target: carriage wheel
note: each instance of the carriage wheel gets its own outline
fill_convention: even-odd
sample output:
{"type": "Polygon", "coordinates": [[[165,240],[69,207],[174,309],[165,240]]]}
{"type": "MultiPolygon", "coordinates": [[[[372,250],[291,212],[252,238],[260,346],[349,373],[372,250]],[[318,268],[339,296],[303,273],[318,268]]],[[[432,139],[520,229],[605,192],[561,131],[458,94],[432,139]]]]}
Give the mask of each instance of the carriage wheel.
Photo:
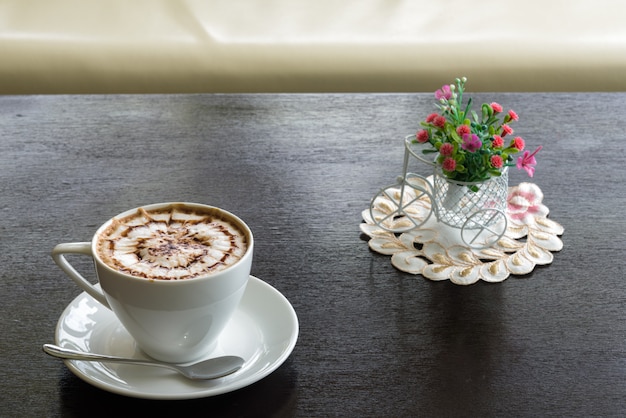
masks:
{"type": "Polygon", "coordinates": [[[409,173],[404,179],[400,176],[398,184],[391,185],[384,188],[371,200],[370,209],[370,215],[373,220],[380,228],[393,233],[402,233],[419,227],[425,223],[430,218],[433,210],[431,206],[426,209],[421,203],[426,197],[432,203],[432,195],[429,182],[423,177],[418,175],[409,173]],[[383,210],[378,209],[383,206],[383,210]]]}
{"type": "Polygon", "coordinates": [[[461,229],[461,236],[464,243],[470,247],[476,249],[481,249],[490,247],[503,237],[506,231],[508,222],[505,214],[502,210],[488,208],[477,211],[470,216],[464,223],[461,229]]]}

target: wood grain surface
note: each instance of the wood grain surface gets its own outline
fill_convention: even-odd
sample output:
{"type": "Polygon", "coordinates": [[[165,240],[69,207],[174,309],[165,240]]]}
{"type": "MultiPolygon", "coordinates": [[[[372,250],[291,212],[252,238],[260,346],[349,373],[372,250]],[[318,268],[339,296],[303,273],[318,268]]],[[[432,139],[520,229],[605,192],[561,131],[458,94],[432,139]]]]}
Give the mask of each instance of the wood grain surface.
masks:
{"type": "MultiPolygon", "coordinates": [[[[626,292],[624,251],[626,247],[626,94],[473,94],[475,101],[496,101],[520,114],[515,133],[524,137],[529,148],[543,145],[534,181],[543,190],[551,218],[565,227],[563,251],[556,253],[552,264],[499,284],[479,283],[465,287],[402,273],[391,265],[388,257],[371,252],[360,230],[361,214],[379,188],[393,182],[402,169],[403,136],[417,131],[419,121],[435,109],[431,94],[0,96],[0,214],[0,416],[114,416],[139,408],[144,415],[211,416],[390,416],[604,416],[626,415],[626,292]],[[49,254],[56,243],[89,240],[99,225],[115,214],[138,205],[174,200],[207,203],[228,209],[246,220],[256,236],[253,274],[277,288],[292,302],[300,321],[300,338],[290,358],[270,376],[244,389],[216,397],[185,401],[148,401],[111,394],[81,381],[60,362],[45,355],[40,346],[53,341],[57,319],[80,290],[55,266],[49,254]]],[[[510,185],[529,180],[524,173],[512,170],[510,185]]]]}

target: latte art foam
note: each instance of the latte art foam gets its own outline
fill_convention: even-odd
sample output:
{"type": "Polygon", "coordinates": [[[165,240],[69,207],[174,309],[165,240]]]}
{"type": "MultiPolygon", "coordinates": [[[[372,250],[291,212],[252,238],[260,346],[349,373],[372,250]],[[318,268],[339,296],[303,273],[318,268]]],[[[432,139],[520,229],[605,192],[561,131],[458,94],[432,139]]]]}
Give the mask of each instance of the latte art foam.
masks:
{"type": "Polygon", "coordinates": [[[203,212],[179,205],[168,208],[149,212],[141,208],[133,215],[120,219],[114,219],[110,226],[101,234],[98,243],[98,253],[103,262],[115,269],[133,276],[151,279],[172,280],[188,279],[220,271],[235,263],[243,257],[247,247],[245,234],[231,222],[220,217],[218,213],[203,212]]]}

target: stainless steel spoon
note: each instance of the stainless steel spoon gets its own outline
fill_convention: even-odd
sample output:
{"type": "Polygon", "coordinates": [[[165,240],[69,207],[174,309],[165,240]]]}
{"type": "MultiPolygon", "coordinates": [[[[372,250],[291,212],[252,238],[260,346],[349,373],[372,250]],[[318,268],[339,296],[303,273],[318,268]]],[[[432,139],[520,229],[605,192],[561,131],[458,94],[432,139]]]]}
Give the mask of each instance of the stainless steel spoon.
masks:
{"type": "Polygon", "coordinates": [[[51,344],[43,344],[43,351],[50,355],[59,358],[86,361],[110,362],[161,367],[177,371],[189,379],[198,380],[203,380],[214,379],[226,376],[233,373],[238,370],[243,366],[244,362],[242,358],[235,356],[225,356],[208,359],[188,366],[183,366],[175,364],[158,362],[154,360],[142,360],[90,353],[64,348],[51,344]]]}

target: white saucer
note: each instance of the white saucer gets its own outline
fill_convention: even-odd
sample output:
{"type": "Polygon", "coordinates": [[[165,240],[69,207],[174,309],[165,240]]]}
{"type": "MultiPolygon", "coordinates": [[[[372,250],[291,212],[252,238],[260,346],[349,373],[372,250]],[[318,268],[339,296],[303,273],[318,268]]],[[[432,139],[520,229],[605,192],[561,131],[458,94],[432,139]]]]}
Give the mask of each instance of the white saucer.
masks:
{"type": "MultiPolygon", "coordinates": [[[[121,364],[64,360],[68,368],[81,379],[99,388],[122,395],[150,399],[189,399],[213,396],[236,390],[258,381],[273,372],[288,358],[296,343],[299,327],[297,316],[289,301],[276,289],[256,277],[251,276],[239,307],[219,338],[216,349],[206,358],[228,354],[240,356],[246,361],[242,369],[231,375],[219,379],[207,381],[192,381],[166,369],[121,364]]],[[[112,312],[83,292],[65,309],[58,322],[56,332],[56,341],[59,346],[83,351],[129,357],[146,358],[112,312]]]]}

